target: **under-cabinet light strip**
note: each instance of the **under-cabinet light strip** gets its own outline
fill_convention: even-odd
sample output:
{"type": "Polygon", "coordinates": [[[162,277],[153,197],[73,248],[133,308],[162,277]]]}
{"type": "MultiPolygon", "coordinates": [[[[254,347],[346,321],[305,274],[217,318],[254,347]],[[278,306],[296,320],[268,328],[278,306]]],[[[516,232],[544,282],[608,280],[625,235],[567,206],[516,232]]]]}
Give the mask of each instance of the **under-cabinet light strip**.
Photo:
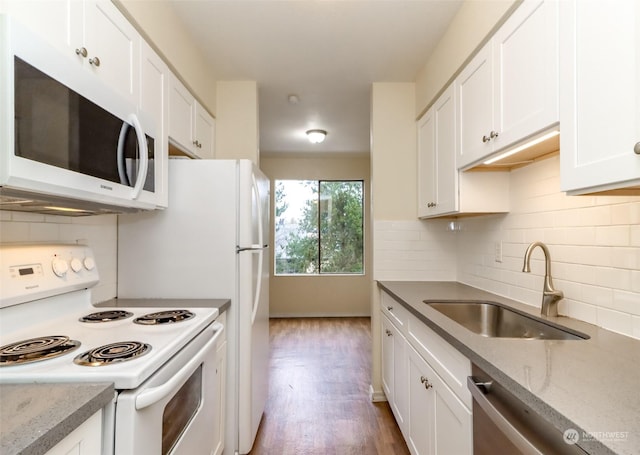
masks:
{"type": "Polygon", "coordinates": [[[492,164],[507,157],[511,156],[521,151],[538,144],[548,139],[558,135],[560,131],[552,131],[546,134],[526,143],[504,153],[498,155],[490,159],[483,162],[483,164],[487,165],[492,164]]]}

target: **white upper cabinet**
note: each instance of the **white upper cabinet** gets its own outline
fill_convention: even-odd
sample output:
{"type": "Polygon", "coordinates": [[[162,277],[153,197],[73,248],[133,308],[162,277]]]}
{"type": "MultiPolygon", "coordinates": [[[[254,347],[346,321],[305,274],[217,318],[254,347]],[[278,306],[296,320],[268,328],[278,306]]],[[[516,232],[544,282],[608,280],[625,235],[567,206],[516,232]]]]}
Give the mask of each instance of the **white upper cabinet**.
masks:
{"type": "Polygon", "coordinates": [[[107,85],[133,103],[137,103],[139,80],[139,58],[141,38],[135,29],[118,10],[112,2],[107,0],[67,0],[29,1],[11,0],[6,3],[7,12],[31,29],[45,37],[49,43],[56,47],[78,63],[79,67],[91,72],[101,79],[107,85]]]}
{"type": "Polygon", "coordinates": [[[171,141],[181,150],[195,157],[209,159],[215,158],[214,145],[214,135],[215,127],[213,118],[200,104],[191,93],[173,73],[170,80],[169,99],[169,136],[171,141]]]}
{"type": "Polygon", "coordinates": [[[195,133],[194,135],[197,141],[195,145],[197,149],[196,153],[200,158],[209,159],[213,159],[215,156],[214,151],[215,139],[215,120],[200,104],[196,102],[195,109],[195,133]]]}
{"type": "Polygon", "coordinates": [[[550,128],[558,122],[558,1],[525,0],[462,71],[455,81],[459,132],[457,168],[465,169],[477,164],[493,154],[550,128]]]}
{"type": "Polygon", "coordinates": [[[580,194],[634,187],[637,194],[640,183],[640,3],[636,0],[595,1],[581,0],[568,0],[561,2],[560,26],[561,114],[561,189],[572,194],[580,194]]]}
{"type": "Polygon", "coordinates": [[[137,31],[117,9],[111,1],[101,0],[84,0],[84,20],[83,24],[84,40],[79,46],[84,46],[87,51],[87,55],[84,59],[87,66],[108,85],[124,95],[130,100],[136,102],[139,80],[140,42],[142,41],[137,31]]]}
{"type": "Polygon", "coordinates": [[[455,163],[455,142],[456,138],[454,93],[453,86],[450,86],[440,97],[433,106],[418,122],[418,173],[418,217],[424,217],[457,211],[458,203],[458,173],[455,163]]]}
{"type": "Polygon", "coordinates": [[[425,218],[461,214],[494,213],[509,211],[509,174],[504,172],[462,172],[457,169],[455,156],[456,146],[456,138],[459,130],[456,124],[455,97],[454,85],[450,85],[428,111],[417,121],[418,165],[418,217],[425,218]]]}
{"type": "Polygon", "coordinates": [[[157,128],[154,140],[154,158],[153,175],[156,198],[156,203],[158,207],[166,208],[168,204],[168,168],[167,164],[168,148],[167,134],[168,124],[168,82],[170,71],[166,64],[146,42],[142,41],[141,46],[140,73],[140,99],[139,104],[141,111],[153,117],[153,123],[157,128]]]}

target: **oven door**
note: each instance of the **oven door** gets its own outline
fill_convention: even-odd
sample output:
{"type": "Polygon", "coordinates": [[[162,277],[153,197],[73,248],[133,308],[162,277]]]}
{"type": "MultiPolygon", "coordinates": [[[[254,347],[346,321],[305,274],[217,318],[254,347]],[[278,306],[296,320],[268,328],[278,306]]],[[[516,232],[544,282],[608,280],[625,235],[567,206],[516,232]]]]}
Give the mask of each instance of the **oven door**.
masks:
{"type": "Polygon", "coordinates": [[[224,329],[223,325],[216,322],[209,326],[184,348],[180,351],[147,381],[135,390],[124,391],[118,395],[116,406],[115,431],[115,454],[158,455],[209,455],[213,451],[219,435],[215,434],[216,422],[220,417],[221,408],[216,391],[220,381],[216,369],[216,349],[224,329]]]}

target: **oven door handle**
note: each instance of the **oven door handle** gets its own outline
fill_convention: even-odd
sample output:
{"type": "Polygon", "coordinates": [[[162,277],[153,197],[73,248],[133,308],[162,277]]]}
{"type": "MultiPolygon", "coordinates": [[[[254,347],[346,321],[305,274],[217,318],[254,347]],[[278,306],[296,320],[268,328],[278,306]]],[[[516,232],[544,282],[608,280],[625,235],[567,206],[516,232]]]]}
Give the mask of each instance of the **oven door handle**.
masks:
{"type": "Polygon", "coordinates": [[[224,332],[224,326],[217,322],[212,325],[215,334],[193,358],[178,372],[169,380],[163,384],[159,386],[151,388],[141,393],[136,397],[135,404],[136,410],[140,410],[154,404],[171,393],[170,392],[186,381],[197,367],[204,359],[208,353],[215,345],[224,332]]]}
{"type": "Polygon", "coordinates": [[[512,443],[521,450],[523,454],[530,455],[544,455],[541,451],[537,449],[533,443],[523,434],[504,416],[500,412],[489,399],[486,395],[490,395],[489,391],[483,392],[481,388],[485,389],[492,384],[489,382],[478,382],[470,375],[467,379],[467,386],[472,395],[472,397],[489,418],[512,443]]]}

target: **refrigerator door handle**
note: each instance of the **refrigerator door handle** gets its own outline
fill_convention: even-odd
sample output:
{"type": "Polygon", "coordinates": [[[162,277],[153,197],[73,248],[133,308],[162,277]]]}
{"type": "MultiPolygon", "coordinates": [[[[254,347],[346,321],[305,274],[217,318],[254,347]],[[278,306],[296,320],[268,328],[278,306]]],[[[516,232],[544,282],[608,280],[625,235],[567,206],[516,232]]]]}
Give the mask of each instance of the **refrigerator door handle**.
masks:
{"type": "Polygon", "coordinates": [[[245,251],[251,251],[262,250],[268,248],[268,244],[263,245],[255,244],[257,245],[253,245],[246,247],[244,247],[236,246],[236,252],[239,253],[245,251]]]}

